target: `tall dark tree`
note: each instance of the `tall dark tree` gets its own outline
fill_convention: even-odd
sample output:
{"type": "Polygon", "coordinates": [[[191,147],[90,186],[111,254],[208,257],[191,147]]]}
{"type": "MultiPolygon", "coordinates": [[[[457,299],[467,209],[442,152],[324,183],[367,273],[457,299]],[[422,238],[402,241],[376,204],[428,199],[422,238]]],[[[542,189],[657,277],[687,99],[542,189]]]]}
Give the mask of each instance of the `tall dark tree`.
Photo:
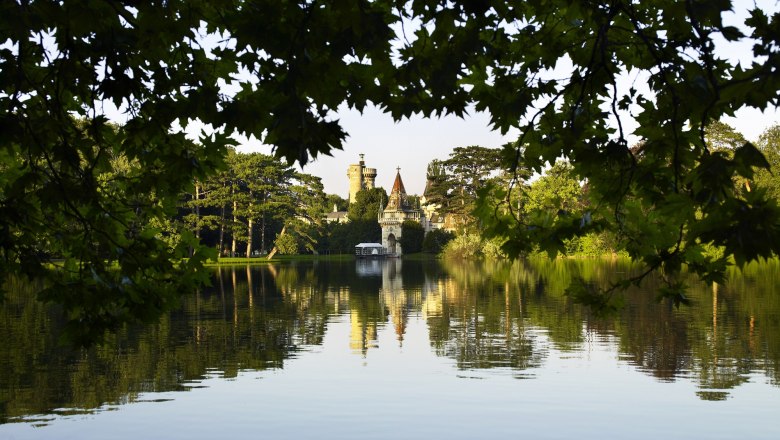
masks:
{"type": "Polygon", "coordinates": [[[735,130],[732,126],[720,121],[712,121],[705,129],[704,135],[707,146],[713,151],[735,151],[741,147],[747,142],[743,135],[735,130]]]}
{"type": "Polygon", "coordinates": [[[477,146],[455,147],[448,159],[443,162],[444,167],[446,168],[450,190],[449,199],[450,197],[449,207],[453,212],[468,213],[477,197],[477,191],[485,186],[490,180],[498,175],[502,169],[502,150],[477,146]]]}
{"type": "Polygon", "coordinates": [[[438,159],[434,159],[427,165],[426,174],[426,185],[423,196],[426,204],[441,207],[446,206],[447,202],[447,195],[449,191],[449,183],[447,179],[447,171],[442,161],[438,159]]]}
{"type": "MultiPolygon", "coordinates": [[[[233,167],[227,166],[204,179],[202,198],[196,202],[201,212],[201,222],[207,230],[217,231],[215,246],[220,255],[225,255],[227,250],[226,241],[233,232],[233,220],[230,215],[233,209],[233,201],[232,197],[236,192],[237,179],[233,167]]],[[[229,165],[236,161],[232,157],[236,154],[233,149],[229,149],[226,161],[229,165]]]]}
{"type": "Polygon", "coordinates": [[[256,228],[259,233],[260,243],[259,249],[262,254],[268,252],[275,232],[269,228],[275,223],[284,223],[284,219],[292,217],[296,211],[296,203],[292,191],[292,186],[296,173],[293,168],[282,163],[271,156],[258,153],[235,155],[236,161],[233,165],[236,176],[240,183],[241,191],[233,195],[236,202],[237,215],[244,219],[246,228],[246,245],[245,254],[249,258],[255,250],[254,239],[256,228]]]}
{"type": "Polygon", "coordinates": [[[425,192],[426,204],[436,206],[439,214],[447,214],[459,224],[464,226],[474,222],[472,215],[479,191],[488,186],[488,182],[498,182],[503,175],[501,158],[502,150],[475,146],[455,147],[447,159],[443,161],[436,160],[429,163],[427,171],[427,180],[425,192]]]}
{"type": "Polygon", "coordinates": [[[319,241],[323,239],[325,232],[322,220],[328,209],[328,200],[324,192],[324,187],[319,177],[296,172],[293,184],[290,189],[293,201],[293,212],[285,221],[285,225],[283,230],[285,239],[281,232],[277,237],[275,243],[278,247],[280,239],[287,243],[287,253],[293,253],[312,252],[316,250],[319,241]],[[294,248],[296,252],[289,252],[294,248]]]}

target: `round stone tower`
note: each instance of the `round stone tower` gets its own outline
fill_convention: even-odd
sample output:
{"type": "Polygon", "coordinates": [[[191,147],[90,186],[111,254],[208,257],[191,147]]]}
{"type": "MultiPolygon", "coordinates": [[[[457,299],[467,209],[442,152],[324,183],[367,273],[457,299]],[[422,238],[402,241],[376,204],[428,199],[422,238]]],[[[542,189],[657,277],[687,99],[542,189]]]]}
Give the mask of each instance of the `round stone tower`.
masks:
{"type": "Polygon", "coordinates": [[[347,175],[349,179],[349,192],[348,201],[350,204],[354,202],[356,195],[363,187],[364,178],[363,175],[363,171],[365,167],[364,155],[360,153],[360,162],[357,164],[353,164],[349,165],[347,175]]]}
{"type": "Polygon", "coordinates": [[[360,154],[360,160],[358,164],[349,165],[347,175],[349,179],[349,197],[348,201],[350,204],[354,202],[358,191],[366,189],[373,189],[375,186],[375,179],[377,175],[377,170],[374,168],[369,168],[365,167],[364,154],[360,154]]]}

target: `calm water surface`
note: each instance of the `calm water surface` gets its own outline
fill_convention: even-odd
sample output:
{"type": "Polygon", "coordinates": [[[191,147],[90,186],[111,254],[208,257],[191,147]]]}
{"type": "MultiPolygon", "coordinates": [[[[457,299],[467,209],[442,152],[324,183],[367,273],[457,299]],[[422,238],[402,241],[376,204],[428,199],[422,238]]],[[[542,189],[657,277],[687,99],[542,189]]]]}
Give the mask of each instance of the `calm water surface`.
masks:
{"type": "Polygon", "coordinates": [[[183,439],[238,438],[299,439],[530,438],[642,438],[779,439],[780,433],[780,263],[749,266],[744,273],[733,273],[729,284],[715,286],[691,283],[692,306],[678,309],[654,300],[655,279],[625,296],[625,306],[617,316],[598,319],[563,295],[563,290],[574,275],[603,285],[633,270],[627,263],[596,261],[549,261],[502,263],[448,263],[390,260],[386,261],[316,262],[215,270],[213,288],[184,298],[181,308],[150,328],[127,328],[99,347],[74,352],[56,342],[63,323],[55,312],[30,299],[30,286],[12,282],[7,302],[0,310],[0,439],[183,439]]]}

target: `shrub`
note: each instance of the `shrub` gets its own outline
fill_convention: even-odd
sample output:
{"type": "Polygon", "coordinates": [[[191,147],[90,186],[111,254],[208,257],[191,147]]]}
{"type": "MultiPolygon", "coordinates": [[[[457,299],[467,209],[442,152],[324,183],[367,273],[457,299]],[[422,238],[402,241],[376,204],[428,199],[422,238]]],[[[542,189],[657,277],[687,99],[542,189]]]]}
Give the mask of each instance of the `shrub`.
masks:
{"type": "Polygon", "coordinates": [[[467,233],[456,237],[447,244],[444,248],[443,253],[445,257],[450,258],[467,259],[481,257],[482,249],[482,240],[479,235],[467,233]]]}
{"type": "Polygon", "coordinates": [[[483,241],[482,253],[486,258],[495,259],[503,259],[508,257],[503,251],[501,247],[506,240],[497,237],[483,241]]]}
{"type": "Polygon", "coordinates": [[[417,253],[421,251],[425,233],[421,224],[417,222],[407,220],[402,223],[402,229],[400,242],[404,254],[417,253]]]}
{"type": "Polygon", "coordinates": [[[293,234],[281,234],[277,236],[275,241],[275,245],[279,254],[284,255],[291,255],[298,254],[300,250],[298,241],[293,234]]]}
{"type": "Polygon", "coordinates": [[[422,251],[424,252],[437,254],[443,251],[445,245],[455,238],[454,234],[448,231],[441,229],[435,229],[426,234],[423,240],[422,247],[422,251]]]}

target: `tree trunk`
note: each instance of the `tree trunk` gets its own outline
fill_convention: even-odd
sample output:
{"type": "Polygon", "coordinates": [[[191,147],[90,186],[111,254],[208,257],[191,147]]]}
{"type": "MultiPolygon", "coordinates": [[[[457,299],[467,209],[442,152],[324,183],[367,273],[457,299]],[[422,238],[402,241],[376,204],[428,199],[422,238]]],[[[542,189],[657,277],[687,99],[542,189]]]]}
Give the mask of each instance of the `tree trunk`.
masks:
{"type": "Polygon", "coordinates": [[[219,257],[223,255],[224,246],[225,218],[225,205],[221,206],[221,212],[220,227],[219,234],[218,249],[219,257]]]}
{"type": "Polygon", "coordinates": [[[249,258],[251,257],[252,246],[253,242],[252,235],[253,237],[253,229],[254,225],[253,220],[254,219],[250,218],[248,220],[248,236],[247,240],[246,257],[249,258]]]}
{"type": "MultiPolygon", "coordinates": [[[[268,254],[267,259],[269,260],[273,258],[273,257],[277,252],[277,248],[278,247],[274,246],[271,252],[268,254]]],[[[279,237],[283,236],[285,234],[286,230],[286,225],[285,225],[279,235],[279,237]]]]}
{"type": "Polygon", "coordinates": [[[265,252],[266,246],[265,240],[266,220],[265,214],[263,214],[261,221],[261,249],[264,253],[265,252]]]}
{"type": "Polygon", "coordinates": [[[238,221],[236,213],[237,211],[237,202],[233,200],[233,226],[232,237],[231,252],[229,256],[234,257],[236,253],[237,242],[235,234],[235,226],[237,225],[238,221]]]}
{"type": "Polygon", "coordinates": [[[200,217],[200,211],[199,202],[201,195],[201,187],[200,183],[196,181],[195,184],[195,202],[194,211],[196,218],[195,230],[195,234],[196,238],[200,241],[201,236],[200,217]]]}

